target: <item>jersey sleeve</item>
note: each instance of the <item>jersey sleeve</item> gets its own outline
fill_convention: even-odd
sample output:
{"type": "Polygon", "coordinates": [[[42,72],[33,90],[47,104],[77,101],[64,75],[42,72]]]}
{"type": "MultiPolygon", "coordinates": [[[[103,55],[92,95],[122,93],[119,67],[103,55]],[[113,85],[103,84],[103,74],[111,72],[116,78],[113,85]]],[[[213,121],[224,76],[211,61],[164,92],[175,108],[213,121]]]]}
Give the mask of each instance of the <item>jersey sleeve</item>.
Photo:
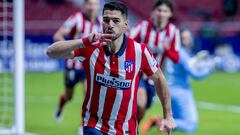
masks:
{"type": "Polygon", "coordinates": [[[75,49],[74,52],[74,59],[77,59],[82,62],[87,58],[88,58],[91,53],[91,44],[87,38],[83,38],[82,40],[84,45],[86,46],[83,48],[75,49]]]}
{"type": "Polygon", "coordinates": [[[135,25],[136,26],[132,27],[132,29],[130,31],[130,37],[136,41],[139,42],[141,42],[141,35],[142,21],[138,21],[135,25]]]}
{"type": "Polygon", "coordinates": [[[158,70],[158,66],[159,67],[157,62],[149,50],[145,47],[144,46],[142,57],[142,70],[147,76],[151,76],[158,70]]]}
{"type": "Polygon", "coordinates": [[[166,50],[164,55],[168,56],[174,63],[178,63],[179,59],[179,50],[181,42],[180,39],[180,34],[178,29],[177,28],[176,32],[175,32],[173,37],[171,41],[170,42],[170,48],[166,50]]]}

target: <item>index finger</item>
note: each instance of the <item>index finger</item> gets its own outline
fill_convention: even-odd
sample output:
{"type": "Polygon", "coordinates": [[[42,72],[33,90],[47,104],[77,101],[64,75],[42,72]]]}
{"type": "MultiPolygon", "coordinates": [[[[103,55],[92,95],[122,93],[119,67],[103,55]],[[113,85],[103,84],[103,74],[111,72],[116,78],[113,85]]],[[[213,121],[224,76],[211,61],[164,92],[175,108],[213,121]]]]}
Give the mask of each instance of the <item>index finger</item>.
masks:
{"type": "Polygon", "coordinates": [[[112,39],[113,38],[113,34],[101,34],[101,38],[105,38],[112,39]]]}

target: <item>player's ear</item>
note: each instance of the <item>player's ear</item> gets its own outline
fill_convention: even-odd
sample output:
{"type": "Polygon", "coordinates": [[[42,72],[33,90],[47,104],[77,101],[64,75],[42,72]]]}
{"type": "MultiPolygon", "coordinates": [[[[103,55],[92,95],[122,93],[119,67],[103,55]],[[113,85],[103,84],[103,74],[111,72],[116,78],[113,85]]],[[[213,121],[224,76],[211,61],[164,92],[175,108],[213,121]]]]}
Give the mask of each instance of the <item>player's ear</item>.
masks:
{"type": "Polygon", "coordinates": [[[124,26],[123,27],[125,32],[128,28],[128,20],[126,19],[124,19],[124,26]]]}

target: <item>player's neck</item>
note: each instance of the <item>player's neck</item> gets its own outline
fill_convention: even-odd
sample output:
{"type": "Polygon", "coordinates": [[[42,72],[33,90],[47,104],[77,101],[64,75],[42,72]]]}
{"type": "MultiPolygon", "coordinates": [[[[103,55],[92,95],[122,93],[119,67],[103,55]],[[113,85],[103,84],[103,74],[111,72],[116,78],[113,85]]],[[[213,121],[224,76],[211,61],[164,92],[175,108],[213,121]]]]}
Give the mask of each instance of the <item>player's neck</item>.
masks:
{"type": "Polygon", "coordinates": [[[156,26],[157,30],[159,31],[165,28],[168,23],[168,22],[161,21],[163,22],[158,22],[156,26]]]}
{"type": "Polygon", "coordinates": [[[93,16],[89,17],[90,21],[92,24],[96,23],[96,16],[93,16]]]}
{"type": "Polygon", "coordinates": [[[108,47],[109,51],[113,54],[117,53],[120,49],[122,45],[124,39],[124,35],[122,34],[121,36],[109,44],[108,47]]]}

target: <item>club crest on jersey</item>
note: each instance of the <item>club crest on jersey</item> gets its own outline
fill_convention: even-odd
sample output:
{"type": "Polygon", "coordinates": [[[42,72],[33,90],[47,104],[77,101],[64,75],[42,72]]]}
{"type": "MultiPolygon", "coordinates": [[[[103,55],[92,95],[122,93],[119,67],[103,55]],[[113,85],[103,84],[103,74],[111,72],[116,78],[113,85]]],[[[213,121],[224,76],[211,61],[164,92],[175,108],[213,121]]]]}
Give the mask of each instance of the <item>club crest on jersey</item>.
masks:
{"type": "Polygon", "coordinates": [[[131,73],[134,69],[134,62],[130,60],[126,60],[128,61],[125,61],[124,65],[125,71],[128,71],[126,72],[131,73]]]}

